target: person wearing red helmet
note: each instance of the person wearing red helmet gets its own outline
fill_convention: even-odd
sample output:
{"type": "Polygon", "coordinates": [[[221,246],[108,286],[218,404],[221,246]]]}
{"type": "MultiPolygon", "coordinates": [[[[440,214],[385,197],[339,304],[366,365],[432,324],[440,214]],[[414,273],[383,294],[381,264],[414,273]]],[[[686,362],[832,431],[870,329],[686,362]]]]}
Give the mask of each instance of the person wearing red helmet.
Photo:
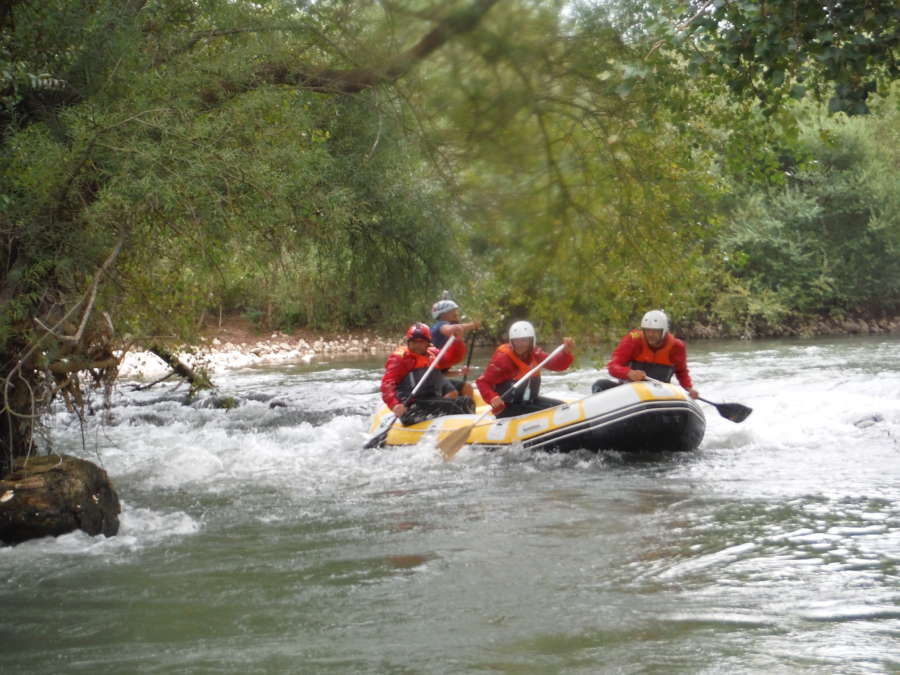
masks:
{"type": "Polygon", "coordinates": [[[474,405],[470,398],[460,396],[452,383],[441,373],[440,368],[445,365],[442,359],[430,373],[427,380],[419,389],[413,402],[407,400],[440,351],[431,344],[431,332],[427,324],[416,322],[409,327],[405,335],[405,346],[401,346],[388,357],[381,383],[382,399],[404,426],[440,415],[474,412],[474,405]]]}
{"type": "Polygon", "coordinates": [[[661,310],[650,310],[643,316],[639,330],[633,330],[624,336],[614,351],[611,359],[607,365],[607,372],[618,380],[601,379],[596,381],[591,388],[594,393],[614,387],[626,382],[635,382],[650,378],[669,383],[673,374],[692,399],[698,398],[699,394],[694,388],[687,364],[687,354],[684,342],[670,334],[668,316],[661,310]]]}

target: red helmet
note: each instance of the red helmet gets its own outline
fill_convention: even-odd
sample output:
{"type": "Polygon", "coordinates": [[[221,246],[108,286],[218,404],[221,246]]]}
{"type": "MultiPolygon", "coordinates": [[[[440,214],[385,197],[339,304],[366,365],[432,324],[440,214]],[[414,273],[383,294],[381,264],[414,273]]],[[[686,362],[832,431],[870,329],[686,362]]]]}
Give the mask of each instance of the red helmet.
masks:
{"type": "Polygon", "coordinates": [[[423,339],[430,342],[432,336],[429,328],[425,323],[416,322],[410,326],[406,333],[405,337],[407,341],[419,339],[423,339]]]}

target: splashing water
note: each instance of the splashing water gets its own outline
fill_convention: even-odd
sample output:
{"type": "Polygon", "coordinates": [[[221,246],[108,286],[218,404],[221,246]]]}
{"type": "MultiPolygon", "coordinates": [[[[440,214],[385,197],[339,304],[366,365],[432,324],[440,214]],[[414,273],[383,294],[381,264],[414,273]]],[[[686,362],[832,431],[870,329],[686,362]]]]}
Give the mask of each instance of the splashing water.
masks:
{"type": "MultiPolygon", "coordinates": [[[[91,417],[84,449],[77,421],[60,411],[51,430],[55,449],[103,462],[123,501],[120,534],[109,539],[77,533],[0,550],[4,575],[3,672],[69,672],[380,672],[807,672],[886,673],[900,671],[900,342],[882,338],[689,345],[692,374],[702,395],[715,401],[744,403],[755,411],[744,423],[734,425],[706,405],[707,435],[697,453],[632,458],[609,452],[559,455],[464,449],[447,465],[432,446],[362,451],[383,360],[234,370],[218,375],[219,395],[238,399],[235,409],[183,404],[179,390],[118,391],[108,424],[91,417]]],[[[545,393],[570,398],[587,394],[598,373],[585,362],[576,371],[545,375],[545,393]]]]}

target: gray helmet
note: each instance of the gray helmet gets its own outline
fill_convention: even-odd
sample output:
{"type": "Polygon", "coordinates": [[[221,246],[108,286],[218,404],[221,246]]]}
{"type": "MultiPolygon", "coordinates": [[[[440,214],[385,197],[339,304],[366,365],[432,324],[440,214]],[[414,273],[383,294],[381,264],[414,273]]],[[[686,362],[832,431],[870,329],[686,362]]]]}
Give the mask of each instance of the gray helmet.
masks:
{"type": "Polygon", "coordinates": [[[449,299],[443,299],[434,303],[431,310],[432,316],[434,319],[438,319],[443,314],[449,311],[459,308],[458,304],[449,299]]]}

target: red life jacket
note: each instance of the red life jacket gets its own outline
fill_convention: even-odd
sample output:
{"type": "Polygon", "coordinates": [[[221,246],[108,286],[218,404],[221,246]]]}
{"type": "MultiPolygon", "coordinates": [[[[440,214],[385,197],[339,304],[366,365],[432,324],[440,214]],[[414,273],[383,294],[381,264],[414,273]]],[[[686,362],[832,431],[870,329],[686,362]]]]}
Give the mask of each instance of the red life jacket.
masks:
{"type": "Polygon", "coordinates": [[[406,346],[401,346],[393,353],[404,359],[409,358],[413,358],[415,362],[412,372],[422,369],[427,369],[430,365],[437,353],[431,353],[433,348],[429,348],[429,351],[424,355],[413,352],[406,346]]]}

